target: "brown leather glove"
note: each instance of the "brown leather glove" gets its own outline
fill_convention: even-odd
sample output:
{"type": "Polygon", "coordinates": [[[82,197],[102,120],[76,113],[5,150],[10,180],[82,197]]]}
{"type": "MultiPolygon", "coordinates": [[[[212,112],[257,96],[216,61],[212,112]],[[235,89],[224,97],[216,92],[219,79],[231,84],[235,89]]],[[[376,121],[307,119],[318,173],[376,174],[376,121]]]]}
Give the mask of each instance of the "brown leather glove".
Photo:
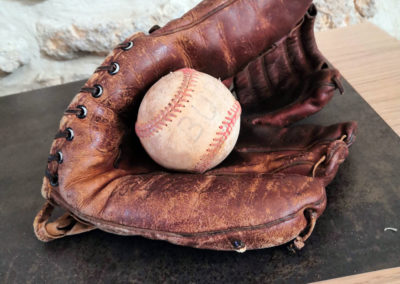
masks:
{"type": "MultiPolygon", "coordinates": [[[[40,240],[47,241],[97,228],[122,235],[139,235],[154,239],[166,240],[176,244],[209,249],[242,251],[279,245],[293,240],[296,247],[301,248],[313,229],[316,221],[326,206],[325,187],[331,180],[348,153],[348,147],[354,140],[355,123],[347,123],[328,126],[296,126],[289,129],[243,123],[239,140],[234,151],[222,165],[204,174],[186,174],[167,171],[154,163],[145,152],[134,132],[133,127],[138,107],[146,90],[164,74],[185,67],[190,67],[223,79],[229,78],[290,33],[306,12],[311,1],[273,0],[246,1],[220,1],[203,1],[180,19],[173,21],[149,35],[136,34],[118,47],[88,81],[66,110],[51,149],[41,194],[48,200],[34,220],[34,230],[40,240]],[[51,223],[49,219],[54,206],[62,206],[68,213],[51,223]]],[[[279,101],[279,88],[272,91],[279,101]]]]}

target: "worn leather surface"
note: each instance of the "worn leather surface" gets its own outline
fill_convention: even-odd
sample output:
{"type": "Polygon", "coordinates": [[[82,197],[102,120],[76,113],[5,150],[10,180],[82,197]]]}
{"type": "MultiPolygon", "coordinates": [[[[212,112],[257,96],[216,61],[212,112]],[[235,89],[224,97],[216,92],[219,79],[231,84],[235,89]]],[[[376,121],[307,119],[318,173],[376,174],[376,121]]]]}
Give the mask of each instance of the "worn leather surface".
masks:
{"type": "MultiPolygon", "coordinates": [[[[87,115],[80,118],[70,113],[64,115],[60,124],[60,131],[73,130],[73,139],[56,136],[49,154],[62,153],[62,162],[51,159],[46,169],[52,176],[52,185],[48,176],[43,179],[42,195],[54,205],[59,205],[80,221],[106,231],[126,235],[140,235],[150,238],[166,240],[181,245],[220,250],[237,250],[262,248],[279,245],[304,235],[326,206],[325,185],[330,182],[348,153],[348,147],[354,140],[355,123],[336,124],[329,127],[313,126],[298,126],[280,129],[266,125],[254,126],[251,120],[243,124],[237,147],[227,161],[213,171],[196,175],[168,172],[157,165],[146,155],[133,131],[133,125],[139,103],[147,88],[165,73],[184,67],[190,67],[222,79],[231,77],[290,33],[296,27],[309,6],[311,1],[205,1],[181,19],[173,21],[150,35],[137,34],[126,40],[135,43],[130,50],[116,49],[104,60],[103,67],[117,61],[121,69],[113,75],[104,70],[95,73],[84,86],[102,85],[103,93],[98,98],[85,91],[75,96],[68,108],[70,110],[82,105],[87,108],[87,115]]],[[[53,239],[39,230],[35,219],[35,231],[40,240],[47,241],[53,239]]],[[[273,89],[274,96],[279,100],[280,89],[273,89]]],[[[273,72],[281,75],[280,63],[273,72]]],[[[245,105],[244,109],[255,110],[253,106],[245,105]]]]}

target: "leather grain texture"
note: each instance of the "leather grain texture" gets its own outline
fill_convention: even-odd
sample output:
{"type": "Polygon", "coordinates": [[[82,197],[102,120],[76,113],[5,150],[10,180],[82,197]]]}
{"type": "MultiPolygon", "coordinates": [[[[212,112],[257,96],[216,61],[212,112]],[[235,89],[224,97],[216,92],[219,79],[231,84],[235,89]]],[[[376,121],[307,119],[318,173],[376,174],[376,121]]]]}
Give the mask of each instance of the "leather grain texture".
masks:
{"type": "MultiPolygon", "coordinates": [[[[282,65],[262,54],[298,30],[312,1],[267,0],[249,1],[204,1],[182,17],[147,35],[140,33],[134,35],[112,52],[71,102],[60,123],[59,131],[52,145],[41,194],[53,205],[63,207],[78,222],[107,231],[124,235],[141,235],[149,238],[166,240],[176,244],[208,249],[241,251],[275,246],[294,240],[299,249],[308,237],[326,205],[325,187],[332,179],[348,154],[348,148],[354,141],[356,124],[352,122],[325,127],[312,125],[283,128],[266,125],[255,126],[253,121],[244,121],[238,143],[233,152],[224,163],[217,168],[204,174],[184,174],[168,171],[155,164],[144,151],[133,129],[138,107],[146,90],[164,74],[185,67],[190,67],[222,79],[229,79],[261,55],[266,66],[272,65],[271,73],[291,78],[290,74],[282,74],[282,65]]],[[[34,224],[36,235],[44,242],[56,237],[38,230],[47,228],[45,218],[36,218],[34,224]]],[[[271,89],[271,97],[280,102],[283,88],[271,89]]],[[[256,114],[255,106],[244,104],[244,109],[256,114]]],[[[301,86],[307,91],[307,84],[320,84],[319,80],[306,82],[301,86]]],[[[237,91],[242,100],[257,94],[251,93],[244,95],[237,91]]],[[[298,88],[300,80],[296,79],[297,84],[291,84],[288,89],[298,88]]],[[[68,225],[58,228],[67,235],[68,225]]],[[[264,101],[255,99],[252,104],[262,105],[264,101]]],[[[330,95],[335,87],[329,85],[327,91],[330,95]]]]}

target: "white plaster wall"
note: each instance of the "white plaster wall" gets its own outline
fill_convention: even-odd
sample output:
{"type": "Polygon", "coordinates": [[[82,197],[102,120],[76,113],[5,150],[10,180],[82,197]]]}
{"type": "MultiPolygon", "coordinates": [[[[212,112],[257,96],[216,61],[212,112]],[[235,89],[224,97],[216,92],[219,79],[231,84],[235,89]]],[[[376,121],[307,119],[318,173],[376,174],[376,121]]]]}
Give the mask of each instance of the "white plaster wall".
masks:
{"type": "MultiPolygon", "coordinates": [[[[131,34],[138,31],[146,31],[155,24],[163,25],[171,19],[178,17],[201,1],[198,0],[55,0],[0,0],[0,96],[63,83],[88,78],[112,48],[131,34]]],[[[317,30],[339,27],[354,24],[369,18],[375,23],[385,29],[394,36],[400,39],[400,23],[398,17],[400,0],[314,0],[320,12],[316,26],[317,30]]]]}
{"type": "Polygon", "coordinates": [[[173,1],[161,0],[66,0],[0,0],[0,96],[33,89],[87,78],[102,61],[110,50],[132,33],[139,31],[146,31],[155,24],[163,25],[171,19],[181,16],[186,11],[197,4],[201,0],[177,0],[173,1]]]}
{"type": "Polygon", "coordinates": [[[387,32],[392,36],[400,40],[400,0],[376,0],[376,13],[371,20],[374,24],[378,26],[387,32]]]}

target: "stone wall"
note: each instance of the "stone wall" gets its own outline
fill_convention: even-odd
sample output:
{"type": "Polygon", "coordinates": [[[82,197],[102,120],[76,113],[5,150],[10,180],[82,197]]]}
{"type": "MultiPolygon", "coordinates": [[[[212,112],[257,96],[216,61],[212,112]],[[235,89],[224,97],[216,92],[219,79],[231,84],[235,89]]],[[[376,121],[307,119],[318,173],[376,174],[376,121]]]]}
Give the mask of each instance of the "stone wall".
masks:
{"type": "MultiPolygon", "coordinates": [[[[0,96],[38,88],[87,78],[102,61],[109,51],[117,44],[133,33],[139,31],[146,31],[155,24],[163,25],[171,19],[178,17],[195,5],[201,0],[112,0],[0,0],[0,52],[0,96]]],[[[329,29],[354,24],[370,18],[376,23],[383,26],[394,35],[400,38],[399,24],[392,28],[391,18],[395,18],[394,6],[399,4],[400,0],[378,0],[387,4],[376,4],[374,0],[314,0],[320,11],[316,26],[317,30],[329,29]],[[392,17],[387,16],[388,11],[394,13],[392,17]]]]}

